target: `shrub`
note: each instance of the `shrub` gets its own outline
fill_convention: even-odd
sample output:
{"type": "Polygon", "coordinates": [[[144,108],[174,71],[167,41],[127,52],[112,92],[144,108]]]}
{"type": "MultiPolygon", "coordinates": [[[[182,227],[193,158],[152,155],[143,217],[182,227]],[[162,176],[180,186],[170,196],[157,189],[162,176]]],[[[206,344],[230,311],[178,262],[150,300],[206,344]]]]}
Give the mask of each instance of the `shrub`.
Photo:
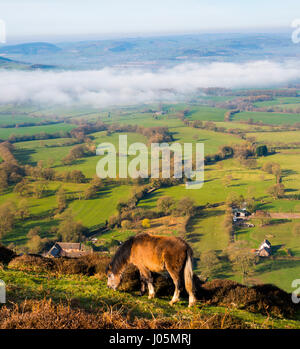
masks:
{"type": "Polygon", "coordinates": [[[121,227],[126,230],[126,229],[130,229],[131,227],[131,222],[128,220],[123,220],[121,223],[121,227]]]}
{"type": "Polygon", "coordinates": [[[27,236],[29,239],[34,237],[35,236],[39,235],[41,233],[41,229],[40,226],[36,226],[33,228],[31,228],[27,234],[27,236]]]}
{"type": "Polygon", "coordinates": [[[142,227],[145,228],[150,228],[151,227],[150,220],[148,218],[144,218],[146,219],[143,219],[142,223],[142,227]]]}
{"type": "Polygon", "coordinates": [[[262,146],[258,146],[256,149],[256,154],[258,157],[263,156],[269,155],[268,154],[268,149],[266,145],[260,145],[262,146]]]}
{"type": "Polygon", "coordinates": [[[27,243],[28,250],[32,253],[38,253],[42,252],[49,240],[47,239],[43,239],[39,236],[38,235],[34,235],[27,243]]]}
{"type": "Polygon", "coordinates": [[[71,258],[61,257],[56,259],[52,258],[43,257],[39,255],[30,254],[26,254],[15,258],[9,263],[8,268],[15,269],[23,271],[48,272],[52,273],[69,274],[80,274],[92,276],[93,275],[97,275],[98,278],[102,279],[106,277],[105,271],[106,267],[110,260],[109,256],[95,253],[92,253],[85,256],[78,258],[71,258]]]}
{"type": "Polygon", "coordinates": [[[157,202],[157,206],[158,210],[162,212],[167,215],[171,212],[175,204],[175,200],[171,197],[167,196],[162,196],[157,202]]]}
{"type": "Polygon", "coordinates": [[[217,273],[220,268],[221,265],[216,253],[214,250],[208,250],[210,251],[203,252],[201,255],[200,259],[202,271],[202,274],[206,277],[213,277],[217,273]]]}
{"type": "Polygon", "coordinates": [[[176,207],[176,211],[178,215],[187,216],[193,216],[193,215],[195,211],[195,204],[193,200],[188,197],[184,197],[177,203],[176,207]]]}
{"type": "Polygon", "coordinates": [[[275,199],[278,199],[283,197],[285,192],[285,188],[283,184],[281,183],[274,185],[268,188],[267,192],[275,199]]]}

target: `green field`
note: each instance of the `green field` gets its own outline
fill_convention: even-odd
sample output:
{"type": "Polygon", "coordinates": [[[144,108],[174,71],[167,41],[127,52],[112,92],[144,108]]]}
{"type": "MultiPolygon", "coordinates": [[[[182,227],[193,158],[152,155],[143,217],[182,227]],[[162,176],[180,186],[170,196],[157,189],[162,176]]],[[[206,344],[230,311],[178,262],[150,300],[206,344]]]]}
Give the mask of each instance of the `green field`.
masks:
{"type": "Polygon", "coordinates": [[[258,142],[263,143],[263,142],[275,144],[273,143],[287,143],[300,142],[300,131],[290,131],[292,132],[286,131],[288,132],[260,132],[248,134],[248,136],[255,137],[258,142]]]}
{"type": "Polygon", "coordinates": [[[257,102],[253,104],[257,107],[280,106],[279,107],[285,106],[284,107],[290,108],[293,106],[291,105],[296,105],[300,103],[299,97],[279,97],[269,101],[257,102]]]}
{"type": "Polygon", "coordinates": [[[43,118],[35,117],[27,115],[17,114],[11,114],[3,112],[1,112],[0,115],[0,128],[2,124],[3,125],[12,125],[20,123],[37,123],[43,121],[43,118]]]}
{"type": "Polygon", "coordinates": [[[38,140],[34,141],[20,142],[15,143],[15,150],[14,154],[18,161],[23,164],[28,164],[35,165],[41,160],[45,162],[46,166],[50,159],[53,162],[52,166],[57,166],[61,165],[61,161],[68,153],[73,146],[62,146],[52,147],[55,145],[59,145],[68,140],[70,140],[66,138],[59,138],[61,139],[38,140]]]}
{"type": "Polygon", "coordinates": [[[116,208],[118,202],[128,199],[132,190],[133,189],[129,186],[122,185],[124,186],[108,186],[103,189],[100,193],[96,199],[84,200],[79,200],[73,201],[70,207],[75,215],[75,218],[82,222],[86,226],[91,229],[93,229],[100,225],[104,225],[106,220],[111,216],[117,213],[116,208]]]}
{"type": "Polygon", "coordinates": [[[36,126],[27,127],[13,128],[1,128],[0,126],[0,138],[3,139],[7,139],[12,135],[18,135],[16,136],[25,135],[33,135],[38,134],[43,132],[51,134],[58,132],[67,132],[74,128],[74,125],[69,124],[65,123],[60,123],[52,125],[36,126]]]}
{"type": "Polygon", "coordinates": [[[222,133],[217,134],[213,131],[204,130],[200,130],[195,128],[187,127],[179,127],[175,129],[171,128],[170,129],[173,133],[173,135],[175,142],[186,143],[204,143],[205,155],[209,154],[213,154],[218,152],[221,146],[226,145],[237,144],[243,142],[239,137],[222,133]]]}
{"type": "Polygon", "coordinates": [[[261,122],[265,124],[275,125],[292,124],[299,122],[300,122],[300,115],[298,114],[279,113],[273,112],[275,113],[267,112],[241,112],[235,115],[234,114],[233,119],[235,122],[243,120],[246,121],[252,118],[254,122],[261,122]]]}
{"type": "Polygon", "coordinates": [[[199,107],[189,109],[191,110],[191,118],[192,120],[211,121],[223,121],[224,119],[224,115],[227,111],[226,109],[216,108],[203,106],[199,106],[199,107]]]}

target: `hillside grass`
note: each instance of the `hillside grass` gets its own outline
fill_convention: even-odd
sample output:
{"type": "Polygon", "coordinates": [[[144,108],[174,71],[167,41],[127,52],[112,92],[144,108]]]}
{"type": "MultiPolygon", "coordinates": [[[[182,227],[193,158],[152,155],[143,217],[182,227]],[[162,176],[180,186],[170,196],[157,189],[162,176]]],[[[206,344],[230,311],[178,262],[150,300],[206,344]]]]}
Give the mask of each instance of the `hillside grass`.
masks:
{"type": "MultiPolygon", "coordinates": [[[[232,307],[210,306],[206,304],[199,303],[191,309],[187,308],[187,299],[183,299],[172,307],[168,304],[170,297],[162,297],[148,300],[147,296],[138,297],[136,292],[124,292],[114,291],[108,288],[105,280],[100,280],[96,277],[91,277],[80,275],[51,275],[43,273],[33,272],[24,272],[12,269],[0,270],[0,279],[4,280],[7,286],[7,296],[8,304],[12,303],[19,304],[26,299],[28,300],[32,299],[39,300],[51,299],[53,303],[62,303],[67,304],[85,309],[89,311],[95,311],[98,309],[103,309],[107,311],[117,311],[131,319],[161,319],[182,322],[189,320],[192,322],[196,320],[199,315],[207,315],[213,317],[219,314],[225,317],[231,316],[239,320],[252,328],[299,328],[300,324],[299,320],[290,320],[268,317],[260,314],[252,313],[232,307]]],[[[197,321],[193,324],[197,329],[197,321]]]]}

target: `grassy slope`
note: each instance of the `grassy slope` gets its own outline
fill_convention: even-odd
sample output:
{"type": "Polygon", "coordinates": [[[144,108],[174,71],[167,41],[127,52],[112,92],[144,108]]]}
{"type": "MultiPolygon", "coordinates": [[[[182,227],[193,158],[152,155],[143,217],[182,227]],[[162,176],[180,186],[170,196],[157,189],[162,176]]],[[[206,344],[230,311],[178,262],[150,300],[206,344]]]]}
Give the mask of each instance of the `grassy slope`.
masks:
{"type": "Polygon", "coordinates": [[[187,300],[182,300],[173,307],[168,304],[170,299],[166,297],[156,298],[152,300],[148,300],[146,296],[138,297],[136,293],[130,293],[114,291],[107,288],[105,282],[93,277],[73,275],[68,276],[64,275],[51,276],[41,273],[28,272],[24,273],[16,270],[0,270],[0,278],[6,282],[7,288],[7,299],[16,303],[20,303],[23,299],[47,299],[52,298],[54,302],[74,302],[81,307],[95,310],[99,307],[105,306],[109,309],[113,306],[115,310],[120,308],[125,314],[129,312],[132,319],[134,317],[150,319],[154,316],[156,318],[175,319],[178,321],[185,319],[192,319],[199,314],[207,314],[213,316],[217,314],[231,315],[241,320],[255,328],[299,328],[300,321],[268,318],[260,314],[256,314],[241,310],[232,308],[211,306],[200,304],[191,309],[187,309],[187,300]]]}

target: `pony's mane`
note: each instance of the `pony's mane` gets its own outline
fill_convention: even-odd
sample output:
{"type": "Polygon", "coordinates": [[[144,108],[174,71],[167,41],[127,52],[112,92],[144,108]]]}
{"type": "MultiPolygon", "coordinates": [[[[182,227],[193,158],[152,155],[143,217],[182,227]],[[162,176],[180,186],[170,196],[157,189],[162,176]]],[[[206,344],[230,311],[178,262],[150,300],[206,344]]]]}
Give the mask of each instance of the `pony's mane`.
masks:
{"type": "Polygon", "coordinates": [[[127,240],[119,247],[110,264],[111,265],[111,269],[114,274],[117,274],[128,261],[129,257],[130,257],[132,245],[135,237],[131,237],[127,240]]]}

